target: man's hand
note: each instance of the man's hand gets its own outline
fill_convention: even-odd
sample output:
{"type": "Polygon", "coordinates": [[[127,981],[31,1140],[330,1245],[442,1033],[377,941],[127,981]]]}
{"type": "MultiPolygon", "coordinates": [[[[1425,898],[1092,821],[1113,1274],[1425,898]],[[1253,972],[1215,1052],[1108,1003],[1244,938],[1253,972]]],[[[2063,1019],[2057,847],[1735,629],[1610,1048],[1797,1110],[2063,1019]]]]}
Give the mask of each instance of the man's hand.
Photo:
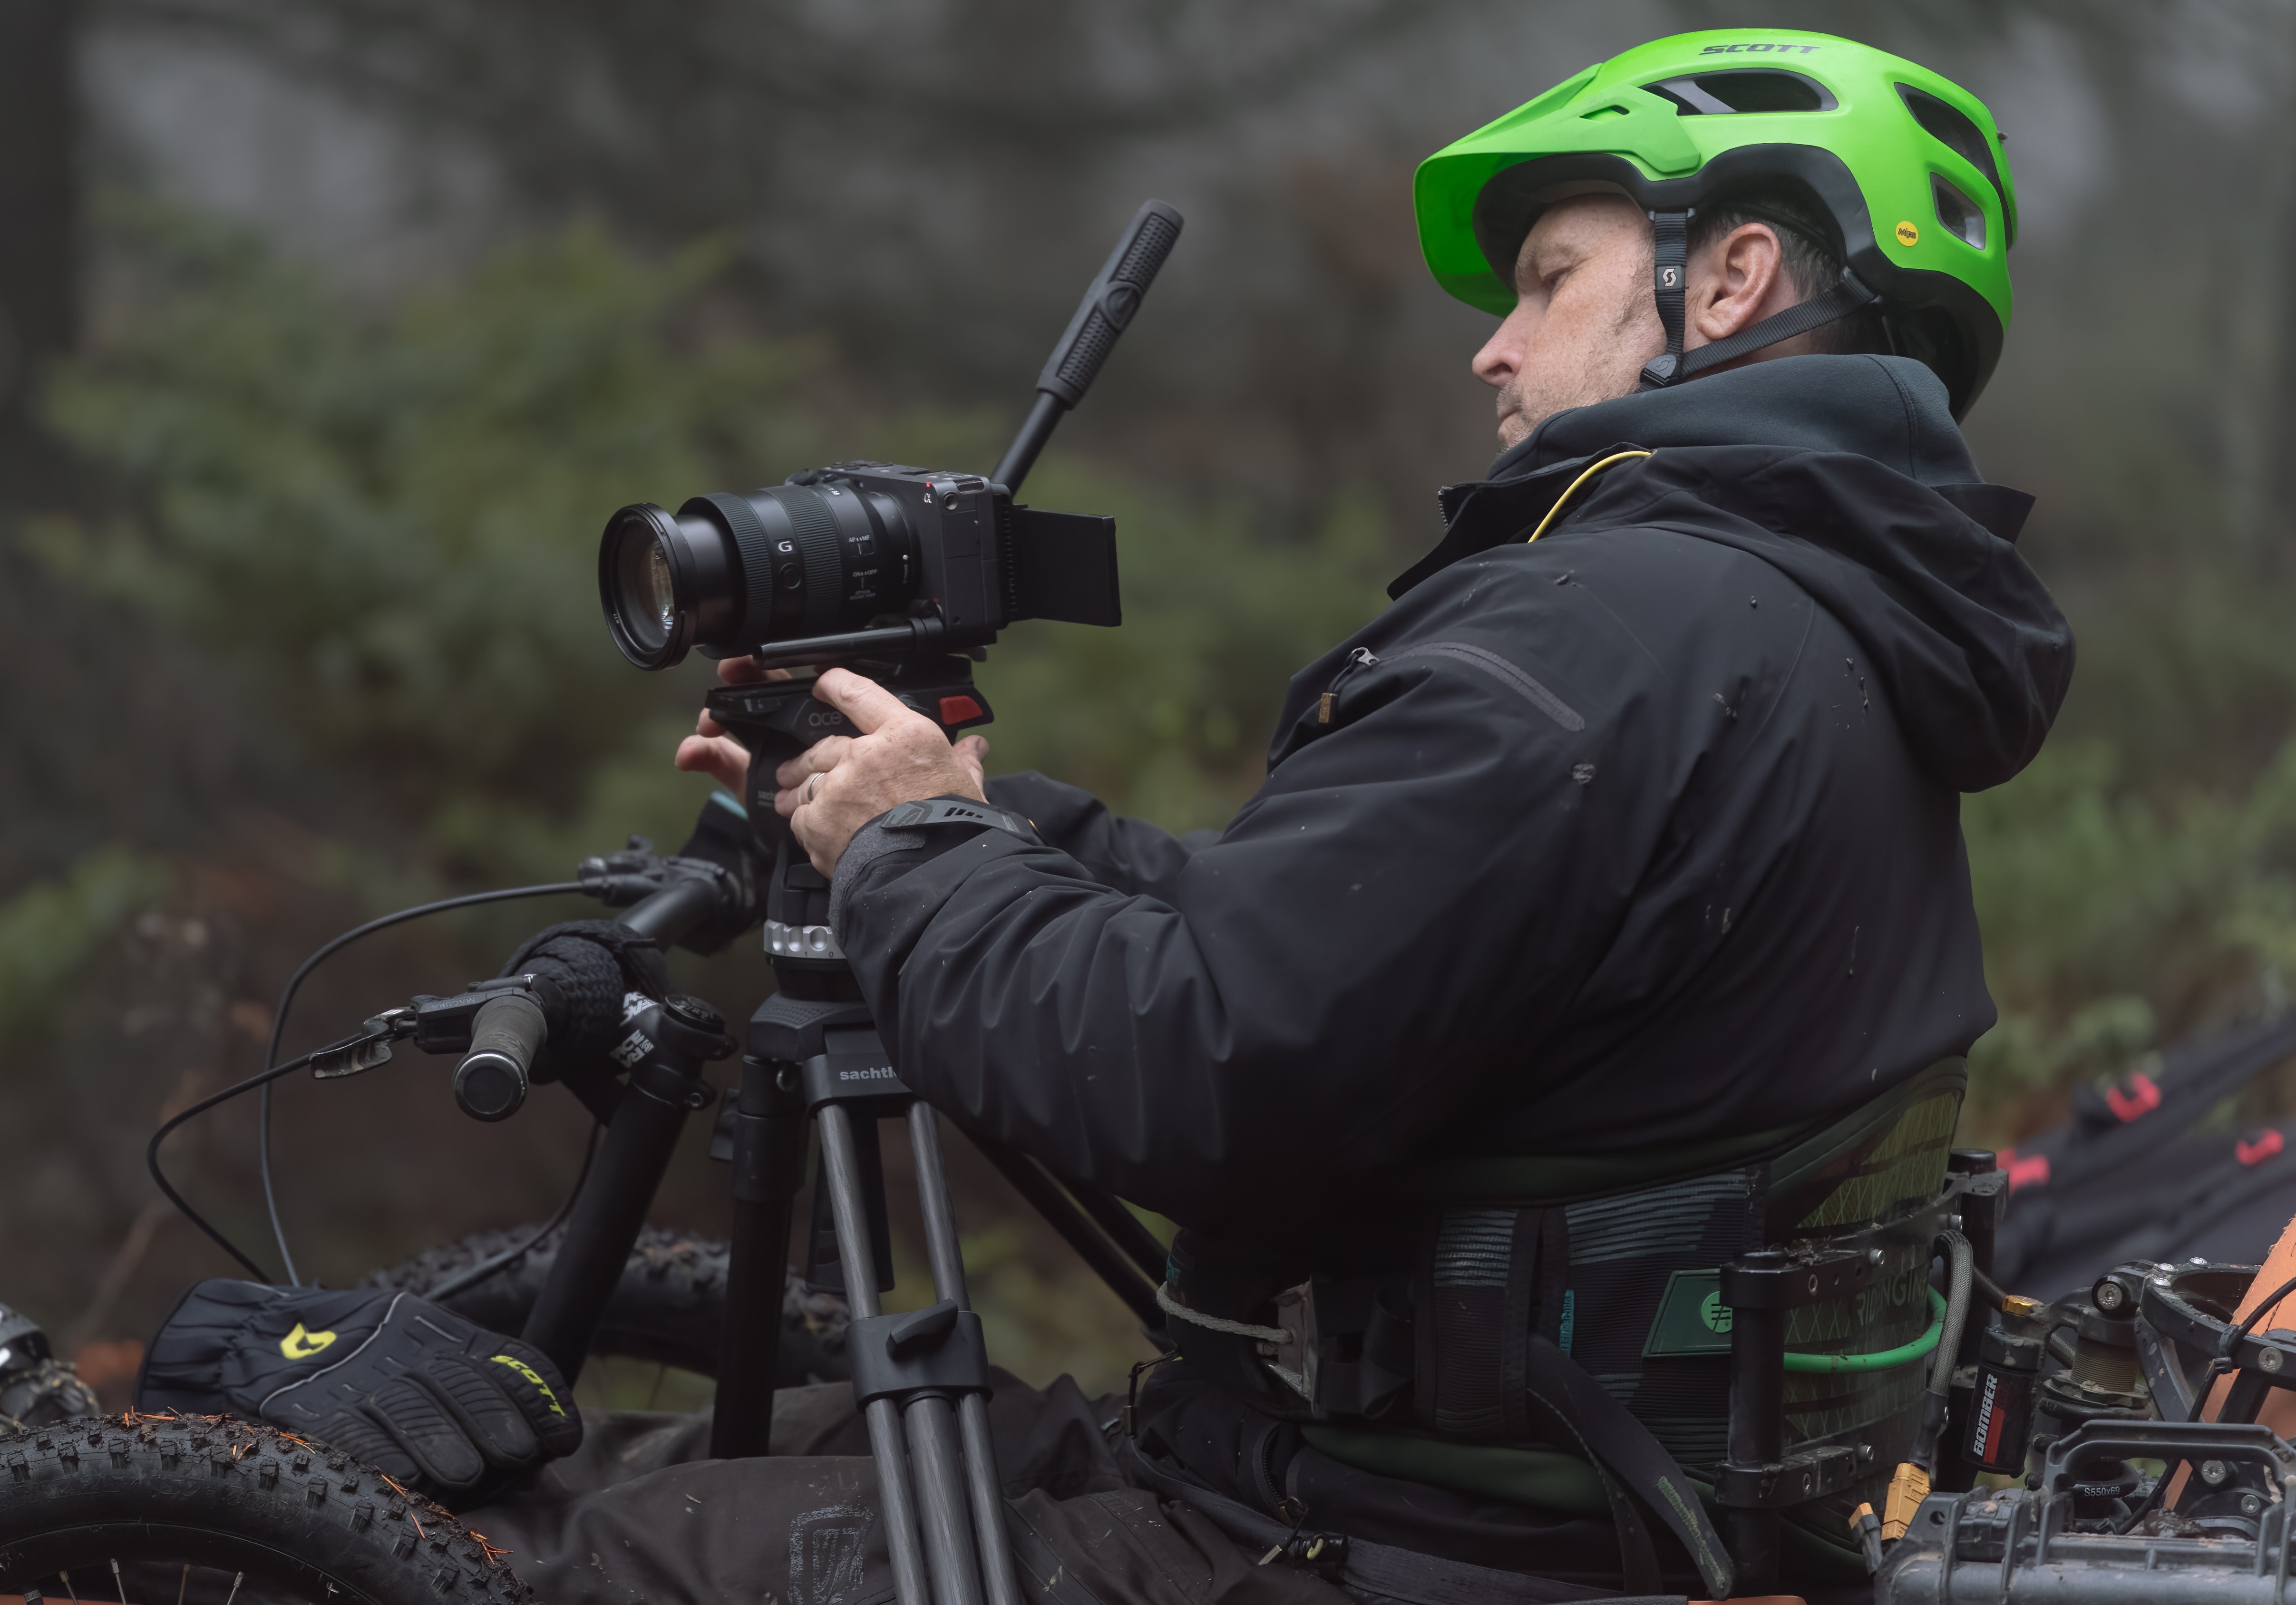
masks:
{"type": "MultiPolygon", "coordinates": [[[[746,794],[750,752],[705,710],[698,717],[695,735],[683,739],[674,759],[678,770],[709,774],[747,807],[750,803],[746,794]]],[[[748,655],[721,659],[717,672],[721,681],[731,685],[762,680],[791,678],[786,669],[762,670],[748,655]]]]}
{"type": "MultiPolygon", "coordinates": [[[[775,805],[819,872],[830,876],[851,836],[867,821],[904,802],[957,794],[985,801],[984,761],[989,749],[986,738],[967,734],[951,747],[939,726],[873,683],[847,670],[832,668],[816,680],[813,695],[847,715],[864,736],[827,738],[780,768],[775,805]]],[[[696,734],[684,739],[675,757],[678,770],[710,774],[745,803],[750,752],[705,711],[699,717],[696,734]]],[[[728,684],[790,677],[786,670],[760,670],[750,657],[721,659],[718,676],[728,684]]]]}
{"type": "Polygon", "coordinates": [[[867,822],[904,802],[960,795],[986,802],[983,762],[989,748],[982,737],[968,734],[951,746],[939,725],[906,707],[883,687],[848,670],[832,667],[816,680],[813,696],[846,715],[862,736],[825,738],[778,768],[775,805],[818,872],[830,877],[852,836],[867,822]]]}

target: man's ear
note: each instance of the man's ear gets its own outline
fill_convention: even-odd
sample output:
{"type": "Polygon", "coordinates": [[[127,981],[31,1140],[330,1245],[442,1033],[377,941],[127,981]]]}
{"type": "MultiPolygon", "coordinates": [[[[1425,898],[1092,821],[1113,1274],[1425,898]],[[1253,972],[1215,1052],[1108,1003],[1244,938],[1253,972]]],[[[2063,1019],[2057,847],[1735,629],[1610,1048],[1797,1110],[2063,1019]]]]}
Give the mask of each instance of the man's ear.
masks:
{"type": "Polygon", "coordinates": [[[1782,249],[1772,225],[1751,220],[1706,243],[1692,264],[1686,310],[1687,323],[1707,344],[1720,340],[1791,305],[1793,299],[1786,278],[1782,249]]]}

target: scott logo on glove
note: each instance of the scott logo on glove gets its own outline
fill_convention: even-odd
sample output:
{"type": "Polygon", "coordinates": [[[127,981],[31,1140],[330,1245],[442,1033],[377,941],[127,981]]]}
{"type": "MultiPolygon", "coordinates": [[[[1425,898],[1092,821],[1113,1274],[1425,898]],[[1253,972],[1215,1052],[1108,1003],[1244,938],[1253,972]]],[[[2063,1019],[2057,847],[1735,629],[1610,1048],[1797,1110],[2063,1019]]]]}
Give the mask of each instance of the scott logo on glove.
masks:
{"type": "Polygon", "coordinates": [[[514,1356],[504,1353],[491,1356],[493,1363],[509,1366],[540,1393],[553,1413],[562,1416],[565,1413],[559,1404],[554,1390],[535,1369],[514,1356]]]}
{"type": "Polygon", "coordinates": [[[373,1290],[335,1291],[218,1280],[196,1285],[152,1341],[135,1402],[144,1411],[253,1415],[365,1461],[399,1482],[465,1505],[483,1499],[544,1462],[577,1449],[583,1435],[578,1414],[562,1402],[566,1384],[547,1358],[519,1340],[485,1331],[451,1311],[408,1294],[373,1290]]]}

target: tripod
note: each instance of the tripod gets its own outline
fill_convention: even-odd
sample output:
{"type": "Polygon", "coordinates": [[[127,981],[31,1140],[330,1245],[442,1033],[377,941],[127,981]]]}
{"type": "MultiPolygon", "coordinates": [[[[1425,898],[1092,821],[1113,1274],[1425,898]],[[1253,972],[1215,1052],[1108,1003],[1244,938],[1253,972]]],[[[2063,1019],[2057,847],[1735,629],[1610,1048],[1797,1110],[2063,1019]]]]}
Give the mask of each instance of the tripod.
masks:
{"type": "MultiPolygon", "coordinates": [[[[773,868],[765,897],[767,949],[780,988],[752,1016],[732,1116],[734,1221],[720,1388],[711,1444],[716,1456],[764,1454],[769,1432],[782,1296],[780,1269],[805,1168],[808,1122],[818,1127],[821,1157],[808,1280],[844,1288],[854,1317],[846,1339],[857,1399],[866,1416],[898,1599],[913,1605],[1020,1605],[987,1413],[988,1364],[950,1209],[935,1113],[901,1082],[826,921],[829,884],[796,848],[772,806],[775,767],[815,739],[850,732],[842,717],[811,699],[807,683],[781,681],[715,690],[710,712],[752,751],[747,801],[757,835],[771,835],[773,868]],[[909,1314],[881,1314],[878,1295],[892,1287],[890,1235],[876,1123],[898,1117],[907,1127],[936,1303],[909,1314]]],[[[1024,1156],[983,1142],[982,1151],[1150,1328],[1162,1325],[1152,1291],[1163,1274],[1163,1249],[1114,1200],[1080,1191],[1075,1200],[1024,1156]]],[[[903,665],[855,665],[949,733],[990,717],[963,658],[903,665]]]]}

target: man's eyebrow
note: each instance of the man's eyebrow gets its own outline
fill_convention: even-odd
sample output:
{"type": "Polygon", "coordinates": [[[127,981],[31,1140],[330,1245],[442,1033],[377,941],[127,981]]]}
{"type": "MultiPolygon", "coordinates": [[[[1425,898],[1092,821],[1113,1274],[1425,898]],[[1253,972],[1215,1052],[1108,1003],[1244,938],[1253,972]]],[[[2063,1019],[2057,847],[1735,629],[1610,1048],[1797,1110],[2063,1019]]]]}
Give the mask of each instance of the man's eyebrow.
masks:
{"type": "Polygon", "coordinates": [[[1574,254],[1565,238],[1550,237],[1534,248],[1526,242],[1527,248],[1518,254],[1515,276],[1518,291],[1541,283],[1560,259],[1566,260],[1574,254]]]}

